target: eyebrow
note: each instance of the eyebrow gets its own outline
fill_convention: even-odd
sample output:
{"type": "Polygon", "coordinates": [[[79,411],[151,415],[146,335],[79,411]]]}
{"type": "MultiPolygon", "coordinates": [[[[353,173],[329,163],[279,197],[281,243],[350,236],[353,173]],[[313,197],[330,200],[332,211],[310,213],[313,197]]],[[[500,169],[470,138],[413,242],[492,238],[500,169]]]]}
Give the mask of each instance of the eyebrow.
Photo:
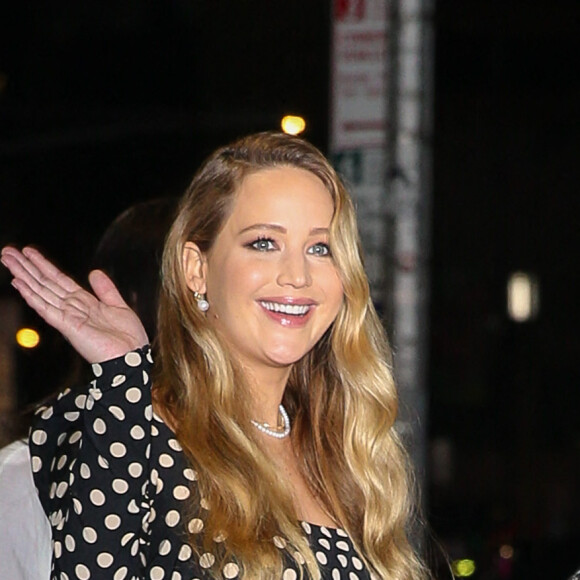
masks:
{"type": "MultiPolygon", "coordinates": [[[[249,231],[258,230],[272,230],[277,231],[284,234],[287,233],[287,229],[282,226],[276,224],[262,223],[257,223],[244,228],[239,232],[240,235],[245,233],[249,231]]],[[[315,227],[317,228],[312,228],[309,235],[329,234],[329,228],[321,227],[315,227]]]]}

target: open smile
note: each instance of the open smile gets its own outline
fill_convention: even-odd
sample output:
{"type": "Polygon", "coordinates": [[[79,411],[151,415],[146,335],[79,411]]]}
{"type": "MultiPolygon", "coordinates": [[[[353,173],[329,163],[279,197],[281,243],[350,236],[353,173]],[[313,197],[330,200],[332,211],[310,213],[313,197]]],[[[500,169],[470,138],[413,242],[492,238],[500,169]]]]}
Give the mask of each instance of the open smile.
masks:
{"type": "Polygon", "coordinates": [[[300,299],[300,303],[292,302],[288,301],[282,302],[271,300],[259,300],[258,302],[267,316],[271,320],[287,328],[300,328],[306,325],[312,316],[315,310],[316,304],[310,300],[300,299]]]}
{"type": "Polygon", "coordinates": [[[270,312],[285,314],[295,316],[303,316],[307,314],[312,307],[312,304],[297,305],[299,304],[287,304],[275,302],[267,301],[260,301],[260,304],[262,307],[270,312]]]}

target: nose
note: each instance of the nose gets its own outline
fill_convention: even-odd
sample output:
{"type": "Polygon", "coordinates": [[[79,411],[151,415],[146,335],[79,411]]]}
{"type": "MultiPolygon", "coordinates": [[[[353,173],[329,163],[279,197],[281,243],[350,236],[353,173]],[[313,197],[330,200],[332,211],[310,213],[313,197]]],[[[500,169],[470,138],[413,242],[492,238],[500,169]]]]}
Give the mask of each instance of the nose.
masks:
{"type": "Polygon", "coordinates": [[[277,279],[278,284],[282,286],[291,286],[297,288],[307,287],[311,285],[312,281],[311,277],[310,268],[307,257],[301,252],[289,252],[284,255],[280,262],[280,270],[277,279]]]}

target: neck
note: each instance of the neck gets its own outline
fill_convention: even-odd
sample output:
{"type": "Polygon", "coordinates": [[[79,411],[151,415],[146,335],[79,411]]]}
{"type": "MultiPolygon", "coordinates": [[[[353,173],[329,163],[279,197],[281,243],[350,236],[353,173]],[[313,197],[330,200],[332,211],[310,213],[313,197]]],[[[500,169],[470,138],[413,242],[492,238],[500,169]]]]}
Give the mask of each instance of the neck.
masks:
{"type": "Polygon", "coordinates": [[[258,373],[253,368],[250,374],[250,382],[252,390],[254,411],[253,418],[257,421],[271,425],[277,425],[279,412],[279,406],[283,398],[291,367],[286,367],[282,368],[265,369],[258,373]]]}

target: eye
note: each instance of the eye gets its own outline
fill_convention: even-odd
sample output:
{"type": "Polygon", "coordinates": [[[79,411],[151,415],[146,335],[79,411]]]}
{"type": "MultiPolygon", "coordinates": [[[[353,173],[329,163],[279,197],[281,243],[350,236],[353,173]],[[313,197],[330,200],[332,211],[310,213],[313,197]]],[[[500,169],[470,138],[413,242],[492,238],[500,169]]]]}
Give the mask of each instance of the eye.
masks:
{"type": "Polygon", "coordinates": [[[320,242],[308,248],[308,253],[313,255],[322,257],[325,256],[330,256],[331,254],[330,248],[328,244],[320,242]]]}
{"type": "Polygon", "coordinates": [[[247,247],[263,252],[271,251],[276,249],[275,242],[270,238],[259,238],[248,244],[247,243],[247,247]]]}

